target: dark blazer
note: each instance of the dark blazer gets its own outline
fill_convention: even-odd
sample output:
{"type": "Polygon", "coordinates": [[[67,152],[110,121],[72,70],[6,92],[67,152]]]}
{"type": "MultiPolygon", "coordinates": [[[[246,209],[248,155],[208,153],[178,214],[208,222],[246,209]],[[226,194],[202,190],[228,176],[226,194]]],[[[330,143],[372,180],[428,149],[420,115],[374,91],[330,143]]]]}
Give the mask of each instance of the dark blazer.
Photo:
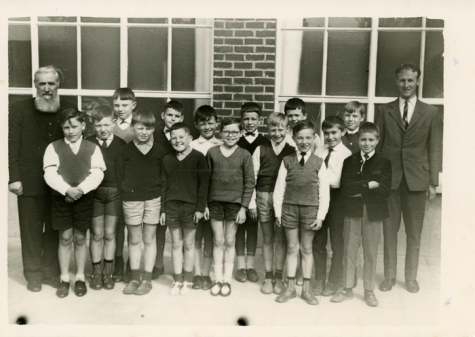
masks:
{"type": "Polygon", "coordinates": [[[376,153],[364,164],[362,172],[360,171],[363,160],[359,151],[346,158],[343,165],[340,189],[344,200],[342,204],[344,205],[344,215],[350,217],[363,217],[363,205],[366,204],[369,221],[374,221],[381,220],[389,217],[389,211],[387,203],[387,199],[390,193],[392,172],[391,166],[391,162],[380,154],[376,153]],[[371,181],[376,181],[381,185],[375,189],[369,189],[367,184],[371,181]],[[361,197],[350,197],[357,194],[361,194],[361,197]]]}
{"type": "Polygon", "coordinates": [[[442,169],[442,117],[437,108],[417,100],[416,105],[407,130],[405,132],[399,106],[399,100],[381,106],[375,116],[375,123],[380,127],[380,140],[376,151],[381,153],[391,161],[393,173],[391,188],[395,189],[399,187],[403,174],[411,191],[428,191],[429,184],[438,186],[438,176],[442,169]]]}
{"type": "Polygon", "coordinates": [[[154,138],[154,142],[158,143],[165,151],[165,154],[171,153],[175,153],[175,152],[164,132],[164,128],[163,127],[161,128],[157,128],[155,129],[153,134],[154,138]]]}
{"type": "Polygon", "coordinates": [[[9,154],[9,183],[20,181],[22,182],[24,196],[39,196],[47,194],[49,188],[45,182],[44,178],[43,163],[43,156],[50,139],[57,140],[62,138],[63,134],[59,119],[60,112],[66,109],[71,108],[78,109],[75,105],[62,100],[60,102],[60,108],[56,115],[52,131],[51,138],[41,130],[38,124],[38,117],[42,112],[36,110],[34,103],[34,98],[14,103],[9,109],[9,154]]]}

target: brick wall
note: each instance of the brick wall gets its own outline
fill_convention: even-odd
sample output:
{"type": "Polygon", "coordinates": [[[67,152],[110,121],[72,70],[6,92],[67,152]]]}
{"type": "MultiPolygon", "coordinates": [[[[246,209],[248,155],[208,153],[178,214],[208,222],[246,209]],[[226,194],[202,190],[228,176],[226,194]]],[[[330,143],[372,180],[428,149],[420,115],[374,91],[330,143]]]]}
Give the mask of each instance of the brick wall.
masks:
{"type": "Polygon", "coordinates": [[[263,116],[268,116],[274,109],[275,75],[275,51],[276,21],[272,19],[215,19],[214,24],[214,53],[213,104],[219,116],[239,116],[242,103],[248,101],[254,101],[260,104],[263,109],[263,116]]]}

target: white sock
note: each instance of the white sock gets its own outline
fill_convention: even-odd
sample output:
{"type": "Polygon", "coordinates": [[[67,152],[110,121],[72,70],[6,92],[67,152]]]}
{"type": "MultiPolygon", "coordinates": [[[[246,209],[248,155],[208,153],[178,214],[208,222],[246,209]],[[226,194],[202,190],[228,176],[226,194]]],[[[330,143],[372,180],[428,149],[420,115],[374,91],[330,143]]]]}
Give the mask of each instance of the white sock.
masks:
{"type": "Polygon", "coordinates": [[[66,282],[70,282],[70,279],[69,274],[65,274],[67,275],[61,275],[60,277],[61,281],[66,282]]]}
{"type": "Polygon", "coordinates": [[[224,266],[224,282],[228,282],[229,283],[231,281],[233,269],[234,268],[234,264],[232,263],[225,263],[224,266]]]}
{"type": "Polygon", "coordinates": [[[217,282],[222,282],[223,280],[223,265],[221,264],[214,264],[215,278],[217,282]]]}
{"type": "Polygon", "coordinates": [[[247,267],[247,269],[254,269],[255,263],[254,265],[255,257],[256,256],[248,255],[247,258],[247,263],[246,261],[247,267]]]}
{"type": "Polygon", "coordinates": [[[83,281],[84,283],[85,279],[85,275],[83,274],[76,274],[76,281],[83,281]]]}
{"type": "Polygon", "coordinates": [[[240,269],[246,269],[246,261],[245,256],[237,256],[237,267],[238,271],[240,269]]]}

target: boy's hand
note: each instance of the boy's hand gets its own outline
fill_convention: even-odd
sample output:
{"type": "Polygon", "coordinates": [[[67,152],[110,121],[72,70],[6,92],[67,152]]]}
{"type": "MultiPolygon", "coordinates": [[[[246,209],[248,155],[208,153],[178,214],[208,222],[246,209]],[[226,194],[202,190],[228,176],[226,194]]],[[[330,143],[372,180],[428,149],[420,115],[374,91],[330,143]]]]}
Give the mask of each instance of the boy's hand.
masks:
{"type": "Polygon", "coordinates": [[[198,223],[204,216],[204,213],[199,211],[196,211],[194,214],[194,215],[193,219],[194,223],[198,223]]]}
{"type": "Polygon", "coordinates": [[[245,222],[246,218],[246,208],[242,207],[241,208],[238,213],[236,220],[237,225],[238,224],[241,224],[245,222]]]}
{"type": "Polygon", "coordinates": [[[248,212],[250,217],[253,221],[257,221],[257,209],[255,208],[251,209],[249,209],[248,212]]]}
{"type": "Polygon", "coordinates": [[[281,221],[281,217],[276,217],[275,220],[275,224],[279,227],[283,226],[282,225],[281,221]]]}
{"type": "Polygon", "coordinates": [[[67,190],[66,195],[68,196],[74,200],[78,200],[82,195],[82,190],[81,190],[76,187],[71,187],[67,190]]]}
{"type": "Polygon", "coordinates": [[[74,202],[75,200],[67,195],[66,194],[65,201],[66,203],[70,203],[69,204],[74,202]]]}
{"type": "Polygon", "coordinates": [[[378,182],[374,181],[370,181],[368,184],[368,188],[371,189],[375,189],[379,187],[381,185],[378,182]]]}
{"type": "Polygon", "coordinates": [[[161,226],[165,226],[166,222],[166,214],[164,213],[163,212],[160,216],[160,221],[159,221],[161,226]]]}
{"type": "Polygon", "coordinates": [[[311,230],[312,230],[316,231],[321,229],[322,225],[322,223],[323,221],[319,219],[316,219],[315,222],[310,225],[311,230]]]}
{"type": "Polygon", "coordinates": [[[436,186],[432,185],[429,185],[429,189],[426,194],[427,194],[427,198],[430,200],[434,199],[436,195],[436,186]]]}
{"type": "Polygon", "coordinates": [[[13,193],[19,196],[21,196],[23,193],[22,182],[20,181],[16,181],[18,182],[14,182],[10,184],[9,185],[9,190],[13,193]]]}
{"type": "Polygon", "coordinates": [[[205,220],[209,220],[209,208],[207,207],[206,206],[204,214],[204,218],[205,220]]]}

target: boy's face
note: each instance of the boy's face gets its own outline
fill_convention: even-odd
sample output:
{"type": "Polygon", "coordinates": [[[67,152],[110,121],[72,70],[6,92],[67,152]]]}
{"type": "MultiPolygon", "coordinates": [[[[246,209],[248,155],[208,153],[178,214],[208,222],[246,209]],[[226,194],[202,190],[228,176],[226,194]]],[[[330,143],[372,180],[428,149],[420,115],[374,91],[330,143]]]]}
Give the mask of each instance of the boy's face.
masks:
{"type": "Polygon", "coordinates": [[[257,129],[259,124],[260,118],[259,114],[255,112],[245,112],[242,119],[243,128],[245,132],[253,132],[257,129]]]}
{"type": "Polygon", "coordinates": [[[270,137],[276,144],[280,144],[285,138],[287,130],[287,126],[285,124],[281,124],[277,126],[273,125],[270,125],[268,129],[270,137]]]}
{"type": "Polygon", "coordinates": [[[102,120],[98,121],[94,121],[94,125],[97,138],[101,140],[107,140],[111,135],[113,131],[113,129],[115,125],[116,119],[112,119],[111,117],[104,117],[102,120]]]}
{"type": "Polygon", "coordinates": [[[342,136],[343,136],[345,132],[340,130],[341,129],[337,127],[339,126],[334,126],[331,128],[325,129],[323,130],[325,142],[327,143],[330,148],[334,148],[336,146],[340,143],[341,143],[342,136]]]}
{"type": "Polygon", "coordinates": [[[373,151],[376,147],[379,141],[379,137],[377,137],[374,133],[368,132],[364,132],[359,135],[359,144],[361,151],[365,153],[369,153],[373,151]]]}
{"type": "Polygon", "coordinates": [[[287,116],[289,121],[289,127],[292,128],[294,127],[296,123],[307,118],[307,115],[303,113],[301,109],[293,109],[291,110],[287,110],[286,113],[287,116]]]}
{"type": "Polygon", "coordinates": [[[71,118],[65,122],[62,126],[62,128],[65,138],[71,142],[76,142],[81,136],[85,128],[85,124],[83,121],[82,123],[75,118],[71,118]]]}
{"type": "Polygon", "coordinates": [[[189,148],[190,147],[190,143],[192,140],[192,136],[187,133],[184,129],[177,129],[179,130],[175,130],[171,131],[170,137],[170,141],[172,146],[175,151],[179,153],[183,152],[189,148]]]}
{"type": "Polygon", "coordinates": [[[149,141],[154,131],[153,127],[146,126],[140,123],[136,123],[132,128],[134,133],[135,138],[138,142],[143,143],[144,143],[149,141]]]}
{"type": "Polygon", "coordinates": [[[214,116],[213,116],[205,120],[201,120],[197,123],[195,123],[196,128],[200,131],[200,135],[204,138],[206,139],[210,139],[214,136],[217,125],[217,122],[214,116]]]}
{"type": "Polygon", "coordinates": [[[360,124],[364,121],[365,117],[364,115],[362,116],[360,112],[361,111],[357,111],[351,112],[345,111],[343,118],[346,129],[353,131],[357,130],[360,126],[360,124]]]}
{"type": "Polygon", "coordinates": [[[305,152],[307,153],[313,149],[313,145],[315,140],[315,135],[314,130],[310,129],[302,129],[294,136],[294,140],[298,148],[301,152],[305,152]]]}
{"type": "Polygon", "coordinates": [[[136,105],[136,102],[131,100],[126,100],[116,99],[118,100],[113,100],[113,107],[115,114],[123,120],[127,119],[130,115],[131,116],[134,109],[136,105]]]}
{"type": "Polygon", "coordinates": [[[175,123],[182,122],[184,117],[180,112],[175,110],[171,108],[167,108],[164,112],[161,113],[162,121],[163,119],[166,129],[170,129],[175,123]]]}
{"type": "Polygon", "coordinates": [[[223,142],[225,146],[230,148],[237,144],[241,135],[241,132],[238,124],[225,125],[221,132],[223,142]]]}

